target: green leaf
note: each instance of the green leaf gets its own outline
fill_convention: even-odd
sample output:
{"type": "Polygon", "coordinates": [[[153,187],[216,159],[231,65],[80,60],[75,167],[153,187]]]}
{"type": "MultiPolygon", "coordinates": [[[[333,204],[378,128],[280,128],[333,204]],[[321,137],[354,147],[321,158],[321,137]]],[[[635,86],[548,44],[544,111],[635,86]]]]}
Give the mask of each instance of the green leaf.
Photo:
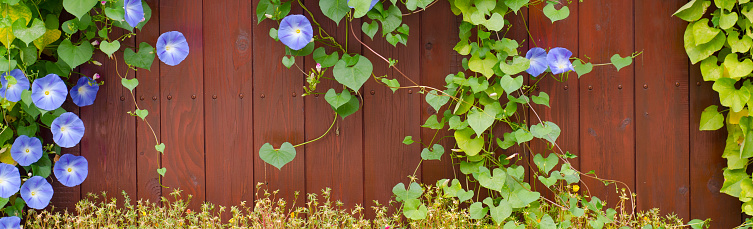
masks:
{"type": "Polygon", "coordinates": [[[314,60],[318,63],[324,68],[332,67],[333,66],[338,62],[339,58],[339,54],[338,52],[334,52],[328,55],[326,54],[325,49],[324,47],[319,47],[314,51],[313,56],[314,60]]]}
{"type": "Polygon", "coordinates": [[[383,20],[380,20],[380,21],[382,25],[382,34],[385,35],[393,31],[399,27],[402,22],[402,13],[398,7],[394,5],[391,5],[383,15],[386,14],[386,15],[383,20]]]}
{"type": "Polygon", "coordinates": [[[493,66],[497,64],[498,60],[495,56],[490,54],[486,54],[486,58],[482,59],[475,55],[470,58],[468,65],[470,70],[476,72],[483,74],[487,79],[492,77],[494,74],[493,66]]]}
{"type": "Polygon", "coordinates": [[[529,0],[505,0],[504,2],[511,10],[517,14],[518,11],[524,6],[529,3],[529,0]]]}
{"type": "Polygon", "coordinates": [[[443,128],[444,124],[444,122],[438,122],[437,119],[436,115],[431,115],[421,127],[433,129],[438,130],[443,128]]]}
{"type": "Polygon", "coordinates": [[[133,112],[139,117],[143,119],[141,120],[145,120],[145,119],[148,115],[149,114],[148,110],[138,109],[133,112]]]}
{"type": "Polygon", "coordinates": [[[527,142],[533,139],[533,135],[528,131],[524,130],[526,129],[520,128],[522,129],[519,129],[514,132],[515,138],[518,144],[527,142]]]}
{"type": "Polygon", "coordinates": [[[567,6],[563,6],[558,11],[555,7],[553,3],[550,3],[542,9],[545,16],[549,18],[552,22],[553,23],[557,21],[565,19],[569,16],[570,12],[569,8],[567,6]]]}
{"type": "Polygon", "coordinates": [[[714,0],[715,5],[716,7],[721,9],[725,9],[729,11],[732,10],[737,0],[714,0]]]}
{"type": "Polygon", "coordinates": [[[494,12],[496,13],[493,13],[489,20],[488,20],[482,24],[488,29],[492,31],[499,31],[504,27],[504,23],[505,21],[503,16],[498,13],[494,12]]]}
{"type": "Polygon", "coordinates": [[[721,29],[727,30],[734,26],[735,24],[738,20],[738,14],[735,12],[726,13],[722,12],[719,23],[721,29]]]}
{"type": "Polygon", "coordinates": [[[27,45],[45,34],[46,30],[44,22],[37,18],[34,19],[30,27],[26,28],[27,22],[25,19],[22,18],[13,23],[13,34],[27,45]]]}
{"type": "Polygon", "coordinates": [[[103,41],[100,43],[100,47],[101,51],[109,56],[113,56],[111,55],[116,52],[120,47],[121,45],[119,41],[115,40],[111,42],[103,41]]]}
{"type": "Polygon", "coordinates": [[[18,135],[35,136],[37,131],[40,128],[34,123],[32,123],[28,126],[18,126],[17,131],[18,135]]]}
{"type": "Polygon", "coordinates": [[[44,48],[53,43],[59,39],[61,35],[61,31],[56,29],[52,30],[47,30],[43,36],[34,40],[34,44],[37,48],[39,50],[44,50],[44,48]]]}
{"type": "Polygon", "coordinates": [[[63,6],[65,9],[67,11],[78,18],[82,18],[82,16],[88,13],[99,1],[97,0],[63,0],[63,6]]]}
{"type": "Polygon", "coordinates": [[[70,40],[67,39],[62,41],[58,47],[57,52],[59,56],[70,68],[74,68],[90,60],[93,54],[93,48],[91,44],[87,42],[83,42],[80,46],[74,46],[70,40]]]}
{"type": "Polygon", "coordinates": [[[343,105],[347,104],[352,98],[352,96],[349,91],[344,91],[341,93],[336,93],[334,89],[329,89],[325,95],[325,99],[333,108],[335,110],[343,105]]]}
{"type": "Polygon", "coordinates": [[[157,173],[161,176],[164,177],[166,172],[166,168],[162,167],[164,168],[157,169],[157,173]]]}
{"type": "Polygon", "coordinates": [[[501,86],[508,95],[517,90],[523,85],[524,79],[523,77],[519,77],[513,78],[509,75],[504,75],[506,76],[501,77],[500,84],[501,86]]]}
{"type": "Polygon", "coordinates": [[[31,165],[32,171],[34,176],[40,176],[46,178],[51,174],[52,168],[52,163],[48,156],[44,153],[41,158],[36,162],[32,164],[31,165]]]}
{"type": "Polygon", "coordinates": [[[530,67],[530,60],[524,57],[520,56],[515,56],[512,61],[512,62],[509,63],[501,62],[499,66],[501,71],[508,75],[512,75],[520,73],[524,71],[530,67]]]}
{"type": "Polygon", "coordinates": [[[413,141],[412,136],[406,136],[403,141],[402,143],[406,145],[410,145],[410,144],[414,143],[414,139],[413,141]]]}
{"type": "Polygon", "coordinates": [[[105,8],[104,12],[107,17],[115,21],[121,21],[125,20],[125,10],[123,6],[122,8],[122,5],[115,4],[113,4],[109,7],[105,8]]]}
{"type": "Polygon", "coordinates": [[[480,219],[484,218],[487,214],[489,209],[485,207],[482,206],[484,205],[480,202],[476,202],[472,204],[471,205],[469,209],[470,218],[473,219],[480,219]]]}
{"type": "Polygon", "coordinates": [[[163,143],[159,143],[161,144],[155,145],[155,148],[158,152],[163,153],[164,153],[165,148],[165,144],[163,143]]]}
{"type": "Polygon", "coordinates": [[[439,111],[443,105],[444,106],[449,101],[450,97],[448,96],[443,95],[439,95],[437,91],[435,90],[434,90],[427,92],[425,100],[435,111],[439,112],[439,111]]]}
{"type": "Polygon", "coordinates": [[[260,148],[259,155],[262,160],[271,165],[279,169],[280,169],[286,164],[290,162],[295,158],[296,154],[295,149],[291,143],[285,141],[279,149],[274,149],[270,143],[266,143],[260,148]]]}
{"type": "Polygon", "coordinates": [[[718,61],[717,57],[715,56],[710,56],[701,62],[700,67],[700,68],[704,81],[715,81],[718,79],[723,77],[724,68],[720,65],[717,65],[718,61]]]}
{"type": "Polygon", "coordinates": [[[155,52],[152,46],[145,42],[140,42],[139,49],[137,53],[132,50],[133,49],[127,48],[124,52],[124,59],[126,64],[134,66],[143,69],[150,70],[150,69],[155,58],[155,52]]]}
{"type": "Polygon", "coordinates": [[[630,56],[624,57],[620,57],[620,55],[618,54],[614,54],[610,59],[612,64],[617,68],[617,71],[621,70],[620,69],[630,65],[631,63],[632,65],[632,57],[630,56]]]}
{"type": "Polygon", "coordinates": [[[442,155],[444,154],[444,147],[438,144],[434,144],[431,148],[424,148],[421,153],[421,158],[424,160],[440,160],[442,155]]]}
{"type": "Polygon", "coordinates": [[[482,150],[484,146],[484,137],[471,138],[475,131],[469,128],[464,129],[455,131],[454,136],[459,148],[465,152],[469,156],[474,156],[478,154],[482,150]]]}
{"type": "Polygon", "coordinates": [[[359,100],[356,98],[352,98],[354,99],[350,99],[347,103],[336,109],[336,113],[343,119],[359,110],[359,100]]]}
{"type": "Polygon", "coordinates": [[[393,194],[396,195],[396,200],[399,201],[406,201],[412,199],[416,199],[420,197],[423,193],[423,189],[418,183],[414,182],[412,182],[407,190],[406,189],[404,184],[400,183],[394,186],[392,190],[393,194]]]}
{"type": "Polygon", "coordinates": [[[697,63],[707,58],[717,51],[718,51],[723,47],[726,42],[726,36],[722,33],[717,34],[710,42],[700,45],[696,45],[694,36],[692,30],[694,23],[708,23],[708,19],[704,19],[699,21],[689,24],[684,34],[684,46],[692,64],[697,63]]]}
{"type": "Polygon", "coordinates": [[[294,56],[306,56],[311,54],[314,50],[315,46],[315,42],[309,42],[305,47],[299,50],[293,50],[286,46],[285,45],[286,53],[288,53],[294,56]]]}
{"type": "Polygon", "coordinates": [[[737,53],[731,53],[725,57],[723,65],[729,74],[730,78],[741,78],[746,76],[753,72],[753,61],[747,57],[743,62],[739,62],[737,53]]]}
{"type": "MultiPolygon", "coordinates": [[[[692,229],[701,229],[705,228],[706,224],[706,222],[702,220],[698,219],[694,219],[690,221],[687,224],[688,226],[689,224],[692,229]]],[[[733,2],[734,4],[734,1],[733,2]]]]}
{"type": "Polygon", "coordinates": [[[139,79],[133,78],[135,79],[130,79],[122,78],[121,80],[121,84],[125,87],[129,89],[131,91],[137,87],[139,83],[138,80],[139,79]]]}
{"type": "Polygon", "coordinates": [[[719,191],[735,197],[739,197],[742,190],[741,185],[742,182],[747,179],[750,180],[750,176],[746,173],[745,169],[734,169],[736,170],[728,169],[724,169],[723,173],[724,181],[722,188],[719,191]]]}
{"type": "Polygon", "coordinates": [[[512,193],[511,194],[510,198],[507,198],[512,208],[522,208],[535,201],[539,199],[541,193],[529,191],[523,188],[521,188],[516,191],[512,193]]]}
{"type": "Polygon", "coordinates": [[[350,13],[350,8],[348,7],[347,0],[319,0],[319,6],[323,14],[332,20],[338,25],[342,18],[346,16],[349,11],[350,13]]]}
{"type": "Polygon", "coordinates": [[[356,18],[359,18],[365,16],[368,11],[369,11],[370,7],[371,0],[349,0],[351,1],[347,1],[347,5],[355,9],[353,16],[356,18]]]}
{"type": "Polygon", "coordinates": [[[739,39],[739,34],[735,31],[729,31],[729,34],[727,38],[727,41],[731,48],[732,52],[741,53],[745,53],[750,49],[753,44],[753,40],[750,36],[744,35],[740,38],[739,39]]]}
{"type": "Polygon", "coordinates": [[[354,66],[349,66],[346,62],[342,60],[338,61],[333,70],[333,74],[335,79],[340,83],[355,91],[359,91],[362,86],[369,78],[373,70],[373,66],[371,62],[366,58],[362,56],[358,55],[358,61],[354,66]]]}
{"type": "Polygon", "coordinates": [[[366,22],[364,22],[362,26],[362,31],[372,39],[378,30],[378,25],[375,21],[370,24],[366,22]]]}
{"type": "Polygon", "coordinates": [[[539,181],[547,187],[550,187],[555,184],[558,179],[557,178],[555,175],[559,175],[560,173],[557,171],[556,171],[551,174],[553,175],[547,178],[543,176],[539,175],[538,177],[539,181]]]}
{"type": "Polygon", "coordinates": [[[400,88],[400,84],[398,80],[396,79],[392,79],[382,78],[381,81],[389,87],[393,92],[394,93],[400,88]]]}
{"type": "Polygon", "coordinates": [[[707,43],[722,31],[719,29],[710,27],[708,24],[708,19],[704,19],[693,24],[692,31],[693,29],[693,34],[695,45],[701,45],[707,43]]]}
{"type": "Polygon", "coordinates": [[[534,157],[534,163],[536,164],[540,171],[541,171],[545,174],[549,174],[550,171],[559,163],[559,159],[554,153],[550,153],[548,157],[544,158],[541,154],[536,154],[534,157]]]}
{"type": "Polygon", "coordinates": [[[706,9],[710,6],[711,2],[707,0],[693,0],[683,6],[674,13],[673,16],[676,16],[686,21],[691,22],[695,21],[700,19],[706,11],[706,9]]]}
{"type": "Polygon", "coordinates": [[[420,202],[420,200],[416,199],[408,199],[410,200],[406,200],[403,206],[403,215],[408,218],[414,220],[418,220],[425,219],[427,215],[428,211],[427,207],[420,202]]]}
{"type": "Polygon", "coordinates": [[[494,168],[492,176],[492,171],[490,171],[485,167],[479,167],[479,173],[474,173],[474,177],[478,180],[480,185],[491,190],[501,191],[505,183],[506,178],[506,174],[503,169],[498,168],[494,168]]]}
{"type": "Polygon", "coordinates": [[[492,109],[485,109],[484,111],[474,108],[467,116],[468,123],[478,136],[482,134],[494,123],[496,115],[497,115],[497,111],[492,109]]]}
{"type": "Polygon", "coordinates": [[[548,94],[544,92],[540,92],[540,93],[537,97],[536,95],[532,96],[532,102],[533,102],[537,104],[544,105],[548,107],[550,107],[549,102],[550,98],[548,94]]]}
{"type": "Polygon", "coordinates": [[[19,47],[21,59],[23,61],[24,65],[30,66],[34,64],[37,60],[38,55],[37,48],[33,45],[29,45],[26,47],[19,47]]]}
{"type": "Polygon", "coordinates": [[[724,126],[724,116],[718,112],[718,108],[716,105],[712,105],[703,110],[701,116],[699,130],[717,130],[724,126]]]}
{"type": "Polygon", "coordinates": [[[545,214],[539,223],[539,229],[556,229],[557,227],[557,225],[549,214],[545,214]]]}
{"type": "Polygon", "coordinates": [[[474,194],[475,194],[473,190],[466,191],[464,190],[458,190],[457,193],[457,197],[460,202],[461,203],[462,203],[473,198],[474,194]]]}
{"type": "Polygon", "coordinates": [[[499,205],[495,206],[493,201],[491,197],[488,197],[483,201],[489,208],[492,219],[496,224],[498,226],[505,222],[505,219],[512,215],[512,209],[508,201],[504,199],[500,200],[499,205]]]}
{"type": "Polygon", "coordinates": [[[282,58],[282,63],[286,68],[290,68],[295,62],[295,58],[291,56],[292,57],[284,56],[282,58]]]}
{"type": "Polygon", "coordinates": [[[575,60],[574,62],[573,60],[573,67],[578,76],[579,77],[585,74],[590,73],[593,69],[593,64],[591,63],[585,63],[584,65],[583,61],[579,60],[575,60]]]}

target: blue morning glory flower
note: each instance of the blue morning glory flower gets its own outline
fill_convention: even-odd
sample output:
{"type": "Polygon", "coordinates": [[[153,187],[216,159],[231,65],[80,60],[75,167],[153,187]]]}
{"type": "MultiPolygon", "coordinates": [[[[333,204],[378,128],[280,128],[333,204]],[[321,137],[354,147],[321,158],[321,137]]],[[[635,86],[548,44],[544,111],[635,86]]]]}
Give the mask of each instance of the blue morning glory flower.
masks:
{"type": "Polygon", "coordinates": [[[125,0],[124,3],[125,15],[125,19],[128,24],[132,27],[136,27],[139,23],[145,19],[144,15],[145,16],[141,0],[125,0]]]}
{"type": "Polygon", "coordinates": [[[63,81],[58,75],[54,74],[49,74],[44,77],[35,80],[32,84],[32,100],[38,108],[50,111],[58,108],[62,105],[66,98],[68,93],[67,87],[63,81]]]}
{"type": "Polygon", "coordinates": [[[158,39],[156,46],[157,54],[160,60],[167,65],[174,66],[182,62],[186,58],[189,53],[189,47],[186,39],[184,35],[177,31],[170,31],[162,34],[158,39]]]}
{"type": "Polygon", "coordinates": [[[546,51],[542,48],[535,47],[529,50],[526,55],[526,58],[530,60],[530,67],[525,71],[535,77],[546,71],[548,67],[547,64],[547,58],[546,60],[547,55],[546,51]]]}
{"type": "Polygon", "coordinates": [[[21,228],[20,223],[21,219],[19,217],[15,216],[10,216],[8,217],[4,217],[0,218],[0,228],[5,229],[19,229],[21,228]]]}
{"type": "Polygon", "coordinates": [[[42,143],[38,138],[34,137],[29,137],[25,135],[22,135],[16,138],[11,148],[11,157],[22,166],[28,166],[35,162],[37,162],[43,155],[42,143]]]}
{"type": "Polygon", "coordinates": [[[8,198],[19,191],[19,188],[21,184],[21,180],[18,168],[10,164],[0,163],[0,197],[4,198],[8,198]]]}
{"type": "Polygon", "coordinates": [[[82,183],[86,178],[88,174],[88,161],[82,156],[77,156],[70,154],[66,154],[61,156],[58,162],[55,163],[53,170],[54,173],[59,182],[68,187],[73,187],[78,185],[82,183]]]}
{"type": "Polygon", "coordinates": [[[559,74],[564,73],[568,71],[574,70],[573,66],[569,59],[572,55],[572,52],[564,48],[554,48],[549,51],[546,59],[551,70],[553,74],[559,74]]]}
{"type": "Polygon", "coordinates": [[[84,123],[77,115],[71,112],[66,112],[59,116],[58,118],[54,119],[50,126],[51,131],[53,135],[53,139],[56,144],[60,146],[65,148],[69,148],[74,146],[79,143],[83,136],[85,131],[84,123]]]}
{"type": "Polygon", "coordinates": [[[12,102],[17,102],[21,99],[21,95],[24,90],[28,90],[30,85],[29,81],[21,70],[17,69],[13,69],[15,70],[10,71],[10,76],[16,79],[16,83],[12,85],[8,85],[8,80],[6,80],[7,72],[2,74],[0,77],[0,83],[2,83],[2,88],[0,88],[0,98],[4,98],[12,102]]]}
{"type": "Polygon", "coordinates": [[[77,84],[71,88],[70,93],[71,97],[76,105],[80,107],[87,106],[93,104],[97,94],[99,88],[99,84],[95,82],[95,81],[88,77],[81,77],[77,82],[77,84]]]}
{"type": "Polygon", "coordinates": [[[278,37],[280,41],[291,49],[295,50],[299,50],[303,48],[312,41],[313,37],[313,29],[309,20],[305,16],[301,15],[289,15],[281,20],[278,33],[278,37]]]}
{"type": "MultiPolygon", "coordinates": [[[[369,12],[372,8],[373,10],[373,8],[376,4],[377,2],[378,4],[379,0],[372,0],[370,5],[369,12]]],[[[349,6],[350,8],[354,8],[355,7],[349,6]]],[[[346,1],[349,3],[349,0],[346,1]]]]}
{"type": "Polygon", "coordinates": [[[20,190],[21,196],[26,203],[28,207],[36,209],[44,209],[49,203],[54,193],[52,186],[41,176],[35,176],[30,178],[22,185],[20,190]]]}

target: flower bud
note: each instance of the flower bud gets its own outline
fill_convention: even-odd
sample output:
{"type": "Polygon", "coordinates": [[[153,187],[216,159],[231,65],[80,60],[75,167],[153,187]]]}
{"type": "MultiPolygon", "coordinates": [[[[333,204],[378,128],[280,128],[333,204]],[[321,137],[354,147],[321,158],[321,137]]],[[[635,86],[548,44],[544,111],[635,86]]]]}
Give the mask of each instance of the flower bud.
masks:
{"type": "Polygon", "coordinates": [[[105,5],[107,1],[101,1],[101,4],[104,5],[105,5]]]}
{"type": "Polygon", "coordinates": [[[272,18],[272,15],[268,14],[265,14],[266,17],[270,19],[272,18]]]}
{"type": "Polygon", "coordinates": [[[498,95],[496,92],[494,93],[489,94],[490,97],[494,97],[498,95]]]}
{"type": "Polygon", "coordinates": [[[321,72],[321,69],[322,67],[320,63],[318,63],[317,62],[316,67],[317,72],[321,72]]]}
{"type": "Polygon", "coordinates": [[[95,40],[90,43],[94,46],[97,46],[99,43],[99,41],[97,40],[95,40]]]}
{"type": "Polygon", "coordinates": [[[28,176],[31,177],[32,175],[31,171],[30,173],[29,171],[28,176]]]}
{"type": "Polygon", "coordinates": [[[509,160],[516,157],[518,154],[519,153],[515,153],[511,155],[506,158],[506,160],[509,160]]]}
{"type": "Polygon", "coordinates": [[[101,77],[100,74],[96,73],[95,73],[92,78],[95,80],[99,79],[101,77]]]}
{"type": "Polygon", "coordinates": [[[102,66],[102,63],[101,63],[97,61],[92,61],[93,64],[97,66],[102,66]]]}

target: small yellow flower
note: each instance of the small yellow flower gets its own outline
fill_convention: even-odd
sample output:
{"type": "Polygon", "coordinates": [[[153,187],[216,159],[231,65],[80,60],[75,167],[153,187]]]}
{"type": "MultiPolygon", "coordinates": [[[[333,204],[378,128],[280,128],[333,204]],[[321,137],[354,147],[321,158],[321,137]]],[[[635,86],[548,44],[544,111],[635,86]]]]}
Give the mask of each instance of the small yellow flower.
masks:
{"type": "Polygon", "coordinates": [[[234,223],[234,219],[230,219],[229,222],[230,223],[234,223]]]}
{"type": "Polygon", "coordinates": [[[579,190],[579,185],[574,185],[571,187],[572,191],[573,192],[578,192],[579,190]]]}
{"type": "Polygon", "coordinates": [[[649,218],[646,216],[644,216],[644,221],[649,221],[649,218]]]}

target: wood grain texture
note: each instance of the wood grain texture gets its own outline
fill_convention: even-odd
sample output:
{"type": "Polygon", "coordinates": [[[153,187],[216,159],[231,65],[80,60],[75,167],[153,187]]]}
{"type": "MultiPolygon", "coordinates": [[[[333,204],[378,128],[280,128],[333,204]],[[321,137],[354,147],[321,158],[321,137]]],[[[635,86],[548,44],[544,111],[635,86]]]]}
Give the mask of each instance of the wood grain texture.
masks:
{"type": "MultiPolygon", "coordinates": [[[[463,71],[461,64],[462,58],[453,48],[460,38],[456,36],[461,19],[450,14],[450,4],[446,1],[439,1],[421,14],[421,29],[420,33],[421,43],[412,45],[419,46],[421,66],[432,66],[423,68],[420,73],[421,84],[442,90],[446,89],[445,76],[463,71]]],[[[465,180],[462,173],[454,168],[451,158],[451,149],[456,148],[452,130],[434,130],[426,128],[421,128],[421,140],[427,145],[440,144],[446,149],[440,160],[423,161],[422,166],[422,181],[427,184],[435,184],[437,180],[458,178],[460,180],[465,180]]],[[[442,118],[444,113],[448,108],[447,104],[438,112],[426,102],[424,93],[420,99],[421,109],[421,120],[426,120],[432,115],[442,118]]]]}
{"type": "MultiPolygon", "coordinates": [[[[137,190],[139,199],[149,200],[158,203],[162,194],[162,189],[159,182],[159,176],[157,169],[162,168],[161,163],[161,154],[153,147],[158,143],[155,134],[161,140],[160,136],[161,118],[161,103],[164,98],[160,96],[160,61],[156,58],[149,71],[145,70],[136,71],[136,76],[139,80],[140,85],[135,90],[137,101],[140,109],[148,110],[149,114],[146,119],[153,129],[150,129],[146,122],[140,119],[136,120],[138,176],[137,179],[138,185],[137,190]]],[[[152,16],[150,20],[136,36],[136,43],[145,42],[154,44],[160,34],[160,0],[146,0],[147,3],[152,10],[152,16]]]]}
{"type": "MultiPolygon", "coordinates": [[[[387,87],[371,79],[363,86],[364,102],[364,124],[364,207],[374,206],[372,200],[377,200],[381,204],[386,204],[392,197],[392,187],[399,183],[410,184],[407,176],[414,175],[420,179],[422,174],[419,165],[421,148],[419,144],[406,145],[402,143],[405,136],[412,136],[417,140],[421,135],[421,126],[425,120],[421,120],[420,107],[421,97],[417,89],[403,89],[394,93],[387,87]]],[[[400,44],[395,48],[382,38],[375,37],[374,41],[364,38],[366,45],[370,47],[385,58],[398,59],[396,67],[415,83],[420,84],[420,42],[419,35],[412,32],[408,38],[407,47],[400,44]]],[[[372,62],[375,75],[382,76],[386,75],[391,79],[397,79],[402,86],[416,86],[405,77],[392,68],[388,68],[389,64],[364,47],[362,54],[372,62]]],[[[411,31],[421,31],[420,25],[420,13],[403,17],[403,22],[409,26],[411,31]]],[[[367,216],[372,216],[373,212],[368,211],[367,216]]]]}
{"type": "MultiPolygon", "coordinates": [[[[340,200],[349,208],[364,203],[363,194],[364,183],[363,178],[363,112],[360,110],[345,118],[338,117],[337,122],[331,131],[323,138],[310,144],[305,145],[306,190],[311,193],[317,193],[326,188],[331,188],[331,198],[340,200]]],[[[331,107],[324,99],[324,95],[330,88],[334,88],[337,92],[341,92],[342,86],[333,80],[322,79],[322,83],[318,84],[316,92],[321,94],[305,96],[305,140],[315,139],[325,133],[332,123],[334,112],[331,107]]],[[[361,46],[354,37],[353,33],[361,40],[361,19],[357,19],[347,24],[344,19],[338,27],[335,22],[327,18],[322,14],[317,1],[306,1],[306,8],[315,15],[304,14],[308,17],[322,18],[319,22],[326,31],[342,44],[348,41],[347,48],[350,53],[360,53],[361,46]],[[353,24],[353,32],[347,25],[353,24]]],[[[317,64],[310,55],[305,60],[305,71],[311,72],[317,64]]],[[[327,53],[338,52],[341,56],[343,51],[327,47],[327,53]]],[[[332,73],[332,68],[328,68],[325,77],[333,78],[332,73]]],[[[353,95],[352,99],[360,99],[359,103],[364,103],[361,99],[353,95]]]]}
{"type": "Polygon", "coordinates": [[[688,75],[688,62],[682,40],[686,25],[682,20],[667,20],[665,15],[670,15],[687,2],[680,0],[673,1],[635,1],[635,49],[648,53],[661,53],[665,55],[653,55],[639,56],[635,62],[635,84],[644,86],[635,88],[636,136],[636,190],[639,210],[648,210],[655,208],[671,210],[680,218],[689,219],[690,215],[689,144],[689,136],[685,129],[689,128],[688,75]],[[662,98],[659,102],[656,98],[662,98]]]}
{"type": "Polygon", "coordinates": [[[254,171],[253,167],[254,161],[253,120],[248,115],[253,113],[252,98],[240,98],[239,94],[252,95],[253,86],[252,82],[253,70],[252,56],[253,52],[252,41],[254,11],[252,3],[246,0],[230,0],[218,2],[204,2],[204,37],[206,49],[213,51],[204,53],[205,76],[204,81],[205,94],[204,98],[206,151],[206,201],[225,206],[237,205],[242,201],[253,201],[255,191],[253,177],[254,171]]]}
{"type": "Polygon", "coordinates": [[[187,0],[183,1],[160,1],[160,29],[162,33],[170,31],[179,31],[183,33],[190,47],[190,53],[185,60],[176,66],[160,65],[160,91],[162,96],[161,111],[161,138],[166,147],[162,160],[162,165],[168,170],[162,182],[166,187],[181,189],[184,196],[194,195],[189,208],[197,209],[205,199],[205,183],[204,102],[203,40],[202,25],[203,16],[202,1],[198,0],[187,0]]]}
{"type": "MultiPolygon", "coordinates": [[[[47,209],[51,209],[54,205],[55,211],[68,211],[70,212],[75,210],[75,204],[82,198],[81,186],[67,187],[60,183],[53,173],[49,176],[53,178],[51,183],[55,193],[53,196],[47,209]]],[[[66,111],[76,113],[82,120],[86,118],[80,116],[80,108],[73,103],[69,96],[62,106],[66,111]]],[[[81,148],[79,143],[75,146],[70,148],[62,148],[61,155],[72,154],[77,156],[81,156],[81,148]]],[[[52,142],[52,134],[46,128],[40,128],[45,142],[52,142]]]]}
{"type": "MultiPolygon", "coordinates": [[[[621,69],[618,73],[613,66],[597,67],[588,75],[580,79],[580,144],[581,172],[594,170],[599,177],[625,182],[631,190],[635,191],[635,140],[634,95],[634,65],[621,69]]],[[[633,5],[631,0],[614,0],[612,1],[589,1],[579,4],[579,55],[590,57],[593,63],[609,63],[612,55],[617,53],[624,57],[634,52],[633,5]]],[[[607,201],[610,207],[617,203],[618,199],[614,185],[605,187],[601,182],[593,179],[583,178],[591,194],[607,201]]]]}
{"type": "MultiPolygon", "coordinates": [[[[289,69],[284,67],[281,62],[285,49],[284,44],[269,37],[269,28],[278,28],[277,23],[268,20],[253,26],[253,56],[258,57],[253,60],[253,94],[246,95],[245,99],[253,99],[253,140],[254,146],[251,150],[254,154],[254,181],[266,183],[265,188],[271,191],[277,190],[281,191],[276,197],[283,198],[291,204],[295,192],[305,193],[305,149],[301,147],[296,148],[297,153],[295,159],[280,170],[259,159],[259,150],[264,143],[269,143],[278,150],[283,142],[289,142],[293,145],[304,142],[304,101],[300,94],[304,83],[305,75],[294,66],[289,69]],[[293,93],[299,94],[294,98],[293,93]]],[[[294,7],[290,14],[301,14],[301,7],[294,7]]],[[[298,57],[295,62],[302,67],[303,58],[298,57]]],[[[298,206],[302,206],[302,201],[297,201],[298,206]]],[[[257,23],[258,17],[251,23],[257,23]]],[[[259,0],[254,0],[255,7],[259,0]]]]}
{"type": "MultiPolygon", "coordinates": [[[[569,152],[579,156],[579,131],[580,127],[579,86],[577,74],[571,71],[563,82],[558,81],[560,76],[554,78],[550,75],[537,77],[536,79],[530,80],[532,85],[536,80],[537,89],[533,91],[532,95],[540,95],[540,91],[549,94],[549,107],[532,103],[532,110],[529,114],[529,119],[532,125],[539,124],[539,119],[552,122],[559,126],[561,132],[556,142],[563,152],[556,147],[552,149],[559,153],[569,152]]],[[[567,5],[570,11],[570,16],[564,20],[553,23],[544,14],[542,10],[546,4],[538,4],[529,12],[529,30],[532,37],[529,44],[531,48],[538,47],[548,50],[558,47],[566,48],[572,52],[574,57],[578,57],[579,46],[578,41],[578,2],[574,1],[567,5]]],[[[534,154],[539,153],[546,158],[552,151],[550,145],[547,141],[536,139],[531,146],[534,154]]],[[[579,168],[580,157],[568,160],[574,168],[579,168]]],[[[537,182],[537,190],[546,190],[541,182],[537,182]]],[[[531,171],[531,179],[538,180],[537,176],[531,171]]],[[[548,199],[554,196],[549,194],[548,199]]],[[[561,168],[557,165],[556,169],[561,168]]]]}

